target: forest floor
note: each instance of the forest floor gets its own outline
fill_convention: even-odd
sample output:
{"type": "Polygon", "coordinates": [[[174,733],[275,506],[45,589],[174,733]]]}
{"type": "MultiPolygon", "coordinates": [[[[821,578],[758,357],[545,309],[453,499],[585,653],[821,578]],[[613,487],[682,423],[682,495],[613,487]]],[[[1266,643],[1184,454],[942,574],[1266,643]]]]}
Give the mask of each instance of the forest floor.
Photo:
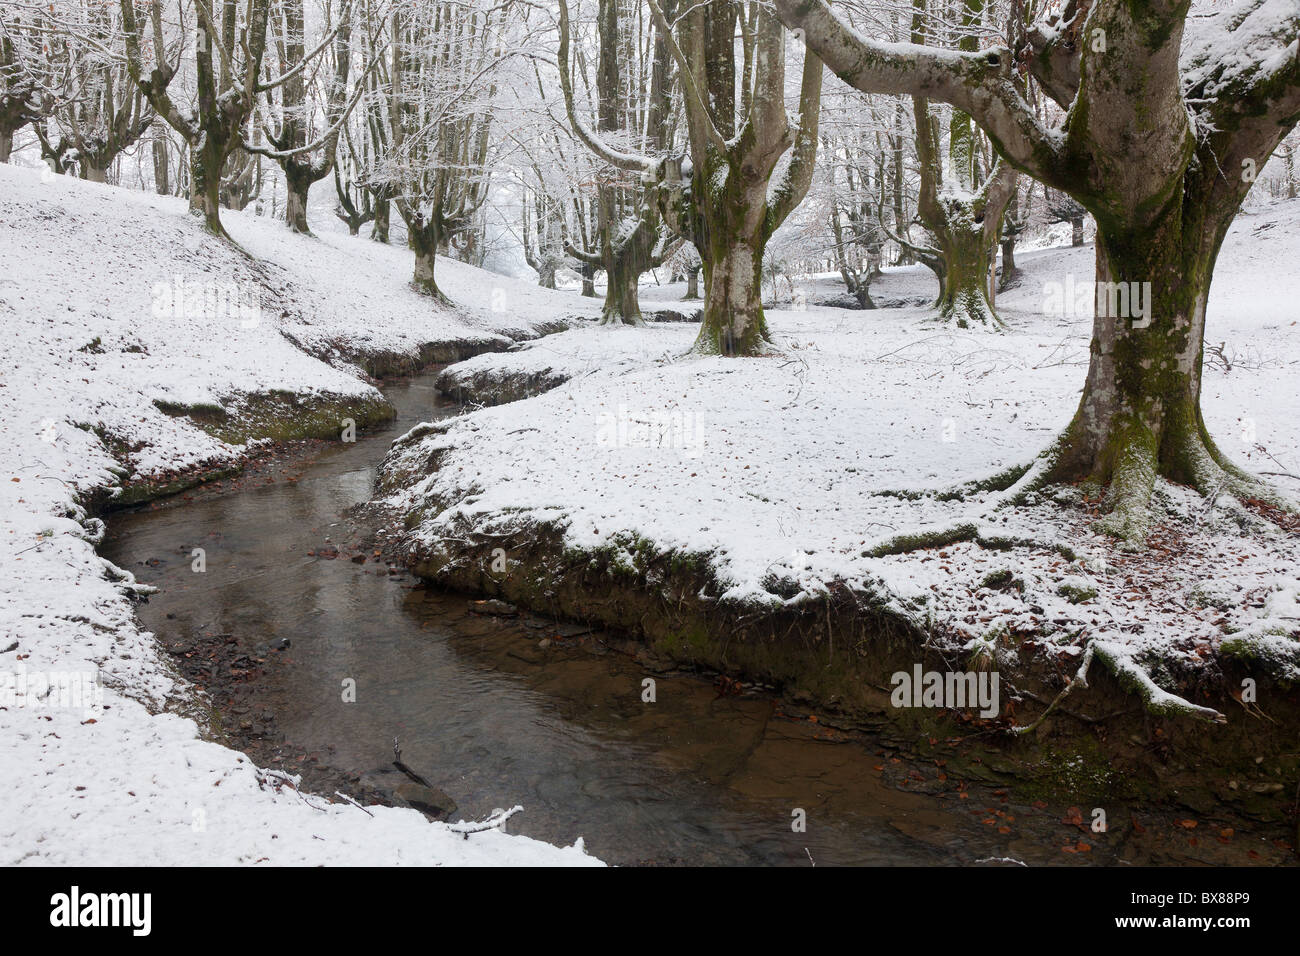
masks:
{"type": "MultiPolygon", "coordinates": [[[[535,568],[599,564],[609,578],[627,574],[628,592],[604,594],[584,612],[636,631],[636,615],[618,603],[633,589],[672,592],[667,601],[694,601],[691,589],[705,581],[707,613],[729,606],[733,622],[822,606],[847,593],[907,626],[948,662],[993,659],[1011,675],[1045,661],[1060,688],[1076,672],[1090,646],[1113,674],[1157,711],[1181,693],[1238,721],[1249,720],[1222,674],[1240,671],[1294,689],[1300,676],[1300,537],[1224,495],[1211,504],[1190,489],[1160,482],[1148,550],[1130,553],[1094,527],[1100,503],[1067,486],[986,519],[987,493],[952,501],[930,494],[1031,461],[1063,429],[1075,411],[1087,366],[1092,317],[1093,249],[1088,246],[1023,251],[1019,282],[997,298],[1007,331],[962,331],[939,326],[923,305],[861,311],[817,305],[843,294],[836,275],[798,282],[768,314],[773,350],[764,358],[735,360],[689,355],[696,328],[682,323],[579,328],[448,367],[439,387],[471,405],[471,412],[402,441],[388,461],[388,503],[407,516],[410,562],[431,577],[540,605],[556,602],[554,587],[530,602],[530,587],[484,572],[494,546],[535,568]],[[967,516],[1027,545],[997,550],[970,542],[876,558],[867,552],[893,536],[920,532],[967,516]]],[[[1300,392],[1286,385],[1300,364],[1300,274],[1290,265],[1300,253],[1300,201],[1244,212],[1226,242],[1211,297],[1203,404],[1208,428],[1231,457],[1252,471],[1290,473],[1270,479],[1293,496],[1300,484],[1300,392]]],[[[918,267],[888,270],[871,290],[881,300],[924,302],[935,293],[932,275],[918,267]]],[[[643,287],[643,311],[680,303],[682,285],[643,287]]],[[[655,635],[676,656],[691,636],[664,632],[655,635]]],[[[738,659],[738,641],[709,660],[738,659]]]]}
{"type": "Polygon", "coordinates": [[[0,862],[85,865],[204,864],[591,864],[580,844],[564,849],[494,831],[466,838],[412,810],[378,806],[364,811],[341,800],[309,796],[199,733],[203,708],[134,618],[134,578],[95,554],[105,526],[96,514],[118,502],[184,487],[199,477],[229,473],[278,438],[340,436],[349,417],[360,427],[389,414],[386,402],[357,362],[380,372],[503,346],[594,313],[596,304],[447,261],[439,277],[454,300],[471,304],[452,312],[409,291],[410,253],[328,231],[317,239],[290,235],[280,222],[226,211],[222,218],[247,255],[204,234],[179,201],[0,165],[0,420],[0,536],[0,762],[11,771],[0,793],[0,862]]]}

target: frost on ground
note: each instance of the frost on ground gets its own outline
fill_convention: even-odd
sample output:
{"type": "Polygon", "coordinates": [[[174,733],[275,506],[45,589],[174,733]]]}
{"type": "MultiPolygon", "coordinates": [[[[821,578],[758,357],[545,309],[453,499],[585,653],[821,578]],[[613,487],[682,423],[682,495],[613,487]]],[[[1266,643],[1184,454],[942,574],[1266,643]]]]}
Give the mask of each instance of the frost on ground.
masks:
{"type": "MultiPolygon", "coordinates": [[[[398,446],[386,466],[391,474],[422,476],[393,494],[392,504],[420,516],[410,540],[415,547],[478,533],[497,535],[538,524],[562,529],[565,547],[588,550],[642,546],[705,557],[727,601],[770,606],[818,599],[839,582],[884,601],[952,652],[990,648],[1010,667],[1043,653],[1068,666],[1092,642],[1111,669],[1160,680],[1233,654],[1287,680],[1300,679],[1300,614],[1296,603],[1300,540],[1224,495],[1211,503],[1185,488],[1161,484],[1156,500],[1162,514],[1143,553],[1127,553],[1094,528],[1097,506],[1079,488],[1063,488],[987,517],[987,493],[960,500],[923,495],[1030,462],[1071,419],[1086,372],[1091,323],[1092,248],[1022,252],[1022,282],[997,300],[1008,333],[959,332],[937,325],[928,309],[769,311],[778,355],[744,360],[687,357],[690,336],[675,328],[581,329],[466,364],[481,378],[506,377],[543,366],[567,372],[568,382],[538,397],[474,412],[423,430],[398,446]],[[966,543],[877,557],[882,542],[966,518],[984,522],[982,537],[1026,542],[1007,551],[966,543]]],[[[1255,471],[1300,473],[1300,392],[1288,387],[1300,349],[1297,313],[1300,203],[1290,201],[1241,215],[1221,257],[1210,308],[1204,414],[1223,451],[1255,471]]],[[[885,294],[910,296],[934,281],[920,268],[889,272],[877,285],[885,294]]],[[[809,302],[834,295],[828,277],[806,291],[809,302]]],[[[1300,487],[1294,478],[1274,477],[1286,492],[1300,487]]]]}
{"type": "Polygon", "coordinates": [[[423,344],[499,340],[503,344],[576,311],[572,299],[447,262],[445,284],[452,298],[472,292],[483,307],[455,315],[408,291],[409,252],[337,236],[309,239],[289,235],[280,223],[226,213],[227,226],[253,260],[202,233],[182,202],[0,166],[0,316],[7,333],[0,341],[0,536],[0,762],[10,773],[0,793],[0,864],[392,864],[593,863],[578,844],[566,850],[494,831],[464,837],[412,810],[357,806],[297,794],[286,781],[268,779],[241,754],[200,739],[194,721],[163,710],[169,700],[184,709],[189,692],[160,661],[153,637],[136,626],[129,597],[134,581],[94,553],[104,526],[77,503],[120,482],[236,462],[249,448],[227,444],[158,405],[223,409],[237,415],[247,398],[277,391],[304,401],[378,402],[380,395],[343,357],[377,351],[415,355],[423,344]],[[175,307],[174,289],[207,296],[202,314],[175,307]],[[493,312],[486,288],[523,311],[526,321],[493,312]],[[329,364],[295,346],[295,340],[333,361],[329,364]]]}
{"type": "Polygon", "coordinates": [[[698,323],[655,322],[642,327],[619,325],[576,328],[515,346],[508,357],[499,355],[480,355],[449,367],[439,376],[438,385],[443,392],[467,405],[492,405],[544,392],[567,381],[598,372],[609,373],[616,369],[630,372],[670,362],[690,347],[698,334],[698,323]]]}

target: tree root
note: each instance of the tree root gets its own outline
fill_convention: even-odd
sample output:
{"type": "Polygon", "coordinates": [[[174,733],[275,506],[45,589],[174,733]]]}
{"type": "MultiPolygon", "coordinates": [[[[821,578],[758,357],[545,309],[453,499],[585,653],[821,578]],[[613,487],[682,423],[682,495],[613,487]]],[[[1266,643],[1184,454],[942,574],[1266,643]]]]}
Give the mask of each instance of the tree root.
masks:
{"type": "Polygon", "coordinates": [[[1132,547],[1140,547],[1145,540],[1150,526],[1150,500],[1154,490],[1158,472],[1154,440],[1144,441],[1139,437],[1125,443],[1114,468],[1105,501],[1107,513],[1097,524],[1100,529],[1132,547]]]}
{"type": "Polygon", "coordinates": [[[875,496],[896,498],[905,500],[961,501],[982,492],[1006,490],[1020,480],[1033,466],[1037,458],[1026,462],[1018,463],[984,478],[974,479],[941,489],[888,489],[872,492],[875,496]]]}
{"type": "Polygon", "coordinates": [[[1021,734],[1029,733],[1035,730],[1070,693],[1077,688],[1087,688],[1087,673],[1094,655],[1094,642],[1089,642],[1085,649],[1082,661],[1074,676],[1066,686],[1051,702],[1040,716],[1030,724],[1012,729],[1012,733],[1021,734]]]}
{"type": "Polygon", "coordinates": [[[1013,734],[1026,734],[1035,730],[1074,690],[1088,688],[1087,674],[1094,657],[1102,662],[1120,681],[1124,688],[1137,694],[1141,699],[1145,710],[1153,715],[1165,717],[1186,717],[1218,724],[1227,723],[1227,717],[1212,708],[1193,704],[1160,688],[1144,670],[1119,648],[1106,642],[1093,639],[1086,645],[1081,663],[1074,676],[1056,696],[1041,715],[1027,726],[1010,728],[1013,734]]]}
{"type": "Polygon", "coordinates": [[[1119,680],[1126,689],[1136,693],[1142,700],[1147,712],[1157,716],[1170,717],[1186,716],[1213,723],[1222,724],[1227,722],[1225,715],[1211,708],[1193,704],[1160,688],[1145,670],[1140,667],[1118,646],[1095,639],[1091,644],[1095,655],[1119,680]]]}
{"type": "Polygon", "coordinates": [[[1272,507],[1294,514],[1300,512],[1300,505],[1281,489],[1239,467],[1225,456],[1211,441],[1202,441],[1189,452],[1188,464],[1194,488],[1204,496],[1211,499],[1211,506],[1219,494],[1225,491],[1241,501],[1260,501],[1272,507]]]}
{"type": "Polygon", "coordinates": [[[988,478],[960,486],[936,500],[964,500],[963,487],[978,491],[995,490],[995,494],[977,514],[960,517],[949,523],[930,526],[878,539],[862,551],[863,557],[882,557],[972,540],[992,550],[1008,550],[1019,545],[1057,551],[1072,560],[1074,552],[1062,543],[1030,536],[1009,536],[991,522],[992,515],[1001,509],[1023,503],[1029,495],[1047,486],[1058,461],[1062,444],[1059,439],[1027,466],[1015,466],[988,478]]]}
{"type": "Polygon", "coordinates": [[[953,324],[959,329],[974,330],[982,329],[999,332],[1007,330],[1007,326],[1004,321],[989,304],[981,292],[975,289],[963,289],[955,292],[947,299],[940,304],[938,318],[943,322],[953,324]]]}
{"type": "Polygon", "coordinates": [[[598,325],[602,327],[644,327],[648,324],[641,313],[630,319],[624,317],[616,313],[611,312],[602,315],[598,325]]]}

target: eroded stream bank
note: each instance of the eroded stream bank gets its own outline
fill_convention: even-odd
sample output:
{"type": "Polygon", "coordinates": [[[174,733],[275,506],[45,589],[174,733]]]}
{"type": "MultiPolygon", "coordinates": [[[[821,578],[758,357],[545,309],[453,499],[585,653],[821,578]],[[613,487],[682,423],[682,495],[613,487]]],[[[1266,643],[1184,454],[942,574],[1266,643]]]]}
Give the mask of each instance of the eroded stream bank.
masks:
{"type": "Polygon", "coordinates": [[[1006,788],[966,742],[927,740],[925,759],[904,754],[867,733],[840,729],[763,691],[659,666],[609,636],[427,589],[376,555],[375,529],[348,512],[370,497],[377,465],[392,439],[418,422],[455,412],[436,395],[431,372],[385,389],[398,411],[396,420],[352,444],[318,443],[261,463],[239,477],[112,518],[104,555],[161,590],[138,611],[184,673],[213,700],[213,731],[264,765],[303,773],[306,787],[389,800],[405,779],[391,767],[393,737],[400,738],[404,761],[455,800],[467,820],[519,802],[526,811],[511,821],[511,830],[560,844],[584,837],[590,852],[611,863],[932,864],[1012,859],[1024,862],[1277,863],[1292,859],[1279,827],[1221,815],[1213,806],[1196,815],[1174,806],[1107,805],[1108,833],[1091,831],[1093,802],[1041,799],[1006,788]],[[193,548],[204,548],[206,571],[192,571],[193,548]],[[646,677],[655,680],[655,703],[643,702],[646,677]],[[806,813],[806,831],[791,829],[797,810],[806,813]],[[344,702],[348,681],[355,681],[355,702],[344,702]]]}

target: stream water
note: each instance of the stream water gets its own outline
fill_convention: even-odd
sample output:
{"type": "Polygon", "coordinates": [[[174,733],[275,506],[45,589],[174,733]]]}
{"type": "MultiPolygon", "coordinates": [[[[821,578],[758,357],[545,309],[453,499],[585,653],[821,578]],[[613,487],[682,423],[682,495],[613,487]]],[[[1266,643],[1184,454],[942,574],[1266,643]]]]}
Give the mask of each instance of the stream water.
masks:
{"type": "MultiPolygon", "coordinates": [[[[833,731],[805,715],[789,715],[767,694],[720,695],[708,679],[686,674],[657,675],[656,701],[642,702],[643,666],[574,628],[532,619],[483,616],[466,596],[429,591],[404,574],[393,574],[367,550],[358,564],[348,546],[360,533],[345,513],[370,497],[377,466],[392,440],[418,422],[453,414],[427,374],[385,389],[400,414],[390,426],[349,444],[326,442],[284,474],[255,475],[112,517],[104,555],[161,590],[138,613],[166,648],[202,638],[239,644],[256,679],[245,681],[228,725],[260,730],[311,759],[361,775],[359,784],[381,790],[393,786],[392,743],[400,737],[403,761],[458,801],[457,817],[480,818],[497,807],[524,806],[509,830],[563,845],[583,836],[589,851],[610,863],[936,864],[1011,857],[1027,862],[1063,862],[1060,845],[1080,839],[1072,827],[1062,836],[1061,808],[1017,807],[1000,792],[920,794],[898,785],[897,758],[869,738],[833,731]],[[205,550],[206,571],[192,570],[192,548],[205,550]],[[356,702],[343,701],[343,681],[356,681],[356,702]],[[797,831],[798,810],[806,814],[806,830],[797,831]]],[[[1087,862],[1179,862],[1182,852],[1166,847],[1098,846],[1087,862]]]]}

